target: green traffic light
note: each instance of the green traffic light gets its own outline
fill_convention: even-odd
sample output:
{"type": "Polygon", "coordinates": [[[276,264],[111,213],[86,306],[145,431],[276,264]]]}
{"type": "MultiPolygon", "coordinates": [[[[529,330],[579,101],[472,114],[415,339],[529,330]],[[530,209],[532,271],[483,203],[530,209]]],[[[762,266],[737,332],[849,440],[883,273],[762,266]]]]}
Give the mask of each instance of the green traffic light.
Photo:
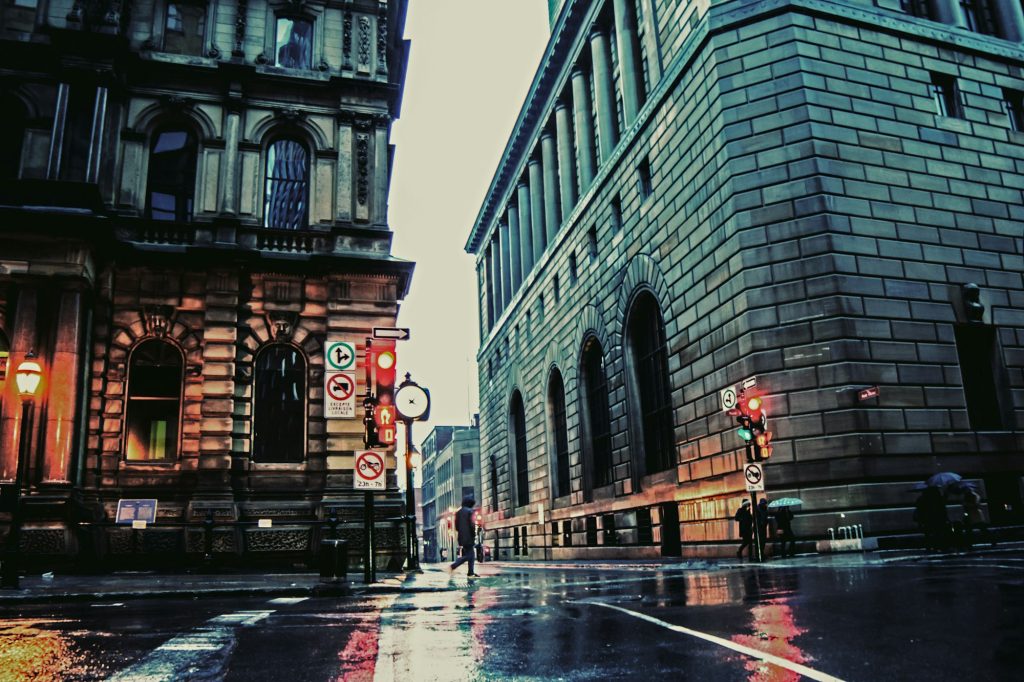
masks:
{"type": "Polygon", "coordinates": [[[740,437],[746,441],[752,441],[754,436],[753,431],[745,427],[740,427],[742,428],[737,429],[737,433],[740,437]]]}

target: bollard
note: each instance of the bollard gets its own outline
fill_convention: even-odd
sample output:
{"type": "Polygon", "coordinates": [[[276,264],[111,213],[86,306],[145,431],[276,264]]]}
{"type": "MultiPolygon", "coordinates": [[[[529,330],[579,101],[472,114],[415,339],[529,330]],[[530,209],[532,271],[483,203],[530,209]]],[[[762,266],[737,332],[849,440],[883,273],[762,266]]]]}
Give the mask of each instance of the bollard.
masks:
{"type": "Polygon", "coordinates": [[[339,581],[343,582],[347,581],[348,544],[347,540],[333,539],[325,539],[320,541],[320,554],[319,558],[320,568],[320,576],[322,581],[339,581]]]}
{"type": "Polygon", "coordinates": [[[336,508],[330,508],[327,520],[329,526],[331,538],[337,538],[337,528],[339,521],[338,513],[336,508]]]}
{"type": "Polygon", "coordinates": [[[835,531],[832,527],[826,530],[828,530],[829,540],[835,540],[835,531]]]}

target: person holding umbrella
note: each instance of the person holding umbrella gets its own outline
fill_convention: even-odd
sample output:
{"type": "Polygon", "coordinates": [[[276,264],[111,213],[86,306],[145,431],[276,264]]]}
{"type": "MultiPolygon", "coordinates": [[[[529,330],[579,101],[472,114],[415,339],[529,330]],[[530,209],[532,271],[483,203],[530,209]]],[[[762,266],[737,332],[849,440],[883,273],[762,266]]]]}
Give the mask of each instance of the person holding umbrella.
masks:
{"type": "Polygon", "coordinates": [[[795,554],[795,536],[792,529],[792,522],[794,515],[792,508],[799,506],[803,502],[796,498],[782,498],[773,501],[768,505],[774,514],[777,532],[777,542],[780,546],[780,554],[784,557],[795,554]]]}

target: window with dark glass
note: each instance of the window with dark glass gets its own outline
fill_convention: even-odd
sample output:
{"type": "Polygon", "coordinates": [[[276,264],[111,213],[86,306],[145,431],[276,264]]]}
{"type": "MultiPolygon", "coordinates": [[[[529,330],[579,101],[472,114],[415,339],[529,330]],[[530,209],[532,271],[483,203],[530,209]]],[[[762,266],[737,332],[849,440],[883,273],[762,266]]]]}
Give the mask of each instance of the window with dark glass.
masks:
{"type": "Polygon", "coordinates": [[[296,348],[286,344],[271,344],[258,354],[255,365],[253,408],[253,434],[252,453],[253,461],[259,463],[301,463],[304,459],[306,436],[305,420],[306,376],[306,360],[296,348]]]}
{"type": "Polygon", "coordinates": [[[471,498],[475,500],[475,492],[473,487],[469,486],[463,486],[462,489],[462,499],[471,498]]]}
{"type": "Polygon", "coordinates": [[[940,116],[953,117],[961,117],[961,112],[958,91],[955,78],[949,75],[932,72],[930,90],[935,108],[935,113],[940,116]]]}
{"type": "Polygon", "coordinates": [[[301,69],[309,69],[312,65],[313,22],[307,20],[287,17],[278,17],[276,29],[276,66],[301,69]]]}
{"type": "Polygon", "coordinates": [[[463,453],[461,456],[461,472],[468,472],[473,471],[474,467],[474,459],[472,453],[463,453]]]}
{"type": "Polygon", "coordinates": [[[598,249],[597,230],[596,226],[591,226],[587,232],[588,250],[589,257],[593,262],[598,256],[598,249]]]}
{"type": "Polygon", "coordinates": [[[496,457],[492,455],[490,458],[490,470],[491,502],[492,510],[497,510],[498,506],[498,480],[497,461],[496,457]]]}
{"type": "Polygon", "coordinates": [[[629,316],[628,331],[640,411],[640,423],[643,436],[645,470],[651,473],[665,470],[674,465],[674,432],[672,420],[665,332],[660,310],[653,296],[644,292],[636,300],[629,316]]]}
{"type": "Polygon", "coordinates": [[[153,137],[150,153],[147,188],[147,208],[149,216],[156,220],[187,222],[192,220],[198,155],[198,147],[195,136],[191,131],[181,128],[169,128],[158,131],[153,137]]]}
{"type": "Polygon", "coordinates": [[[586,423],[593,467],[592,477],[594,486],[599,487],[612,483],[612,456],[608,393],[608,389],[602,348],[596,338],[592,338],[584,345],[582,366],[583,372],[583,385],[588,419],[586,423]]]}
{"type": "Polygon", "coordinates": [[[613,234],[617,233],[622,227],[622,215],[621,200],[617,195],[611,202],[610,206],[611,212],[611,230],[613,234]]]}
{"type": "Polygon", "coordinates": [[[1018,91],[1007,89],[1003,89],[1003,108],[1008,118],[1011,129],[1017,132],[1024,132],[1024,93],[1018,91]]]}
{"type": "Polygon", "coordinates": [[[557,369],[551,372],[548,395],[548,408],[551,420],[550,427],[554,444],[555,476],[555,492],[557,497],[567,496],[570,492],[570,469],[564,385],[561,374],[557,369]]]}
{"type": "Polygon", "coordinates": [[[308,224],[309,162],[307,148],[299,142],[289,139],[280,139],[270,145],[267,152],[265,193],[264,200],[264,227],[297,230],[306,228],[308,224]]]}
{"type": "MultiPolygon", "coordinates": [[[[960,0],[960,4],[966,24],[966,26],[969,30],[985,34],[992,35],[996,35],[996,26],[989,0],[960,0]]],[[[997,0],[1006,2],[1011,0],[997,0]]]]}
{"type": "Polygon", "coordinates": [[[16,179],[19,175],[22,149],[27,121],[26,111],[20,101],[13,97],[5,97],[1,100],[5,119],[4,124],[0,129],[0,179],[9,180],[16,179]]]}
{"type": "Polygon", "coordinates": [[[641,201],[645,200],[650,197],[653,191],[651,170],[649,161],[645,160],[639,164],[637,171],[637,186],[641,201]]]}
{"type": "Polygon", "coordinates": [[[999,430],[1007,428],[1013,423],[1013,401],[1007,372],[998,341],[996,327],[982,324],[956,325],[954,332],[970,427],[976,430],[999,430]]]}
{"type": "Polygon", "coordinates": [[[520,393],[515,392],[512,399],[511,410],[512,433],[513,439],[512,445],[515,463],[516,483],[516,506],[522,506],[528,504],[530,500],[528,462],[524,405],[520,393]]]}
{"type": "Polygon", "coordinates": [[[141,343],[131,353],[129,362],[126,419],[125,458],[129,461],[165,461],[177,458],[183,381],[183,356],[180,350],[169,342],[153,339],[141,343]]]}
{"type": "Polygon", "coordinates": [[[924,18],[930,18],[929,0],[900,0],[901,8],[906,12],[914,16],[924,18]]]}
{"type": "Polygon", "coordinates": [[[70,87],[64,130],[64,136],[59,179],[82,182],[86,180],[88,157],[91,141],[96,103],[96,88],[83,84],[75,84],[70,87]]]}
{"type": "Polygon", "coordinates": [[[199,56],[203,55],[207,8],[205,2],[200,1],[184,2],[168,2],[164,31],[164,51],[179,54],[199,56]]]}

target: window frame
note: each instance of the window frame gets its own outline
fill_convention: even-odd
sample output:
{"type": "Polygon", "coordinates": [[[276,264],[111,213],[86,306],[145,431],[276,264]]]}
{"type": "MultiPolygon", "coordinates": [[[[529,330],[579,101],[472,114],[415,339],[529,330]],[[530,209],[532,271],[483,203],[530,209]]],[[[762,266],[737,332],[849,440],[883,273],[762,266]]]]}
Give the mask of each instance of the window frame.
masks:
{"type": "Polygon", "coordinates": [[[308,461],[308,451],[310,430],[309,399],[310,378],[309,373],[309,360],[300,347],[288,342],[274,341],[265,344],[259,348],[253,359],[252,412],[250,423],[250,439],[249,458],[252,465],[273,468],[304,467],[308,461]],[[292,350],[302,361],[302,395],[301,404],[302,426],[301,430],[302,436],[301,455],[298,460],[262,461],[257,457],[257,442],[259,434],[259,403],[261,399],[259,393],[260,369],[259,364],[261,357],[274,348],[284,348],[292,350]]]}
{"type": "Polygon", "coordinates": [[[589,336],[583,343],[580,360],[580,381],[579,386],[583,408],[580,412],[584,437],[582,441],[586,460],[584,471],[585,492],[588,500],[594,489],[612,485],[614,481],[614,463],[612,443],[610,406],[608,399],[608,380],[604,349],[597,336],[589,336]],[[593,376],[595,368],[600,373],[595,382],[593,376]],[[595,356],[597,360],[593,367],[588,361],[595,356]]]}
{"type": "Polygon", "coordinates": [[[164,0],[162,11],[154,12],[154,21],[157,25],[153,32],[159,40],[152,41],[160,46],[160,52],[192,57],[206,57],[208,53],[208,40],[210,33],[210,24],[211,18],[210,3],[206,0],[164,0]],[[171,5],[188,5],[196,7],[202,7],[204,11],[202,35],[199,42],[199,49],[198,53],[176,51],[168,49],[167,42],[171,9],[171,5]]]}
{"type": "Polygon", "coordinates": [[[312,187],[313,153],[313,147],[304,136],[293,131],[285,131],[268,138],[263,150],[262,169],[262,177],[261,216],[260,221],[262,229],[285,231],[308,231],[310,226],[312,187]],[[270,190],[272,182],[277,180],[295,182],[291,179],[286,177],[278,179],[270,175],[271,151],[275,146],[283,143],[292,143],[301,147],[305,154],[305,170],[304,213],[299,219],[299,225],[292,227],[270,224],[270,190]]]}
{"type": "Polygon", "coordinates": [[[123,424],[122,424],[120,460],[128,466],[174,466],[181,458],[182,453],[185,373],[187,359],[183,350],[180,346],[168,339],[154,336],[149,336],[140,340],[129,351],[126,363],[127,370],[125,378],[123,424]],[[146,345],[161,345],[173,350],[180,360],[178,390],[176,400],[176,435],[174,441],[174,453],[171,457],[155,458],[147,457],[140,459],[129,458],[129,442],[133,411],[133,402],[141,402],[158,401],[169,402],[171,398],[156,396],[140,396],[133,401],[132,382],[137,375],[135,363],[137,353],[146,345]]]}
{"type": "Polygon", "coordinates": [[[960,93],[956,76],[939,72],[930,72],[929,92],[935,108],[934,114],[939,117],[956,118],[963,118],[963,107],[961,103],[960,93]]]}
{"type": "Polygon", "coordinates": [[[514,486],[513,507],[522,507],[530,504],[529,475],[529,459],[526,430],[525,403],[520,392],[516,389],[512,395],[509,407],[510,443],[510,458],[515,474],[513,480],[514,486]]]}
{"type": "Polygon", "coordinates": [[[571,475],[571,466],[568,436],[567,405],[564,380],[560,371],[556,368],[552,368],[548,376],[547,404],[550,453],[549,457],[554,475],[552,479],[552,493],[555,498],[567,497],[572,494],[571,475]]]}
{"type": "Polygon", "coordinates": [[[164,121],[155,127],[149,138],[148,150],[146,158],[146,182],[144,194],[144,206],[143,215],[148,219],[166,222],[193,223],[195,220],[198,195],[202,150],[201,137],[195,125],[188,121],[174,119],[164,121]],[[160,135],[169,132],[184,132],[192,140],[194,161],[192,172],[191,203],[187,216],[183,219],[176,209],[174,218],[167,220],[153,217],[152,192],[154,150],[160,135]]]}
{"type": "Polygon", "coordinates": [[[324,29],[326,4],[308,3],[297,5],[287,0],[272,0],[266,3],[265,24],[268,28],[264,33],[264,50],[256,59],[261,68],[273,68],[279,73],[308,78],[310,72],[329,70],[329,66],[326,61],[324,29]],[[312,24],[309,68],[277,66],[277,28],[279,19],[286,19],[307,21],[312,24]]]}
{"type": "Polygon", "coordinates": [[[625,333],[629,373],[632,434],[634,443],[633,453],[641,453],[642,457],[634,457],[633,464],[640,470],[633,473],[636,481],[645,476],[674,470],[678,463],[678,456],[676,452],[671,382],[668,366],[668,348],[664,317],[660,304],[652,291],[645,289],[633,297],[626,318],[625,333]],[[643,313],[645,318],[638,318],[643,313]]]}

